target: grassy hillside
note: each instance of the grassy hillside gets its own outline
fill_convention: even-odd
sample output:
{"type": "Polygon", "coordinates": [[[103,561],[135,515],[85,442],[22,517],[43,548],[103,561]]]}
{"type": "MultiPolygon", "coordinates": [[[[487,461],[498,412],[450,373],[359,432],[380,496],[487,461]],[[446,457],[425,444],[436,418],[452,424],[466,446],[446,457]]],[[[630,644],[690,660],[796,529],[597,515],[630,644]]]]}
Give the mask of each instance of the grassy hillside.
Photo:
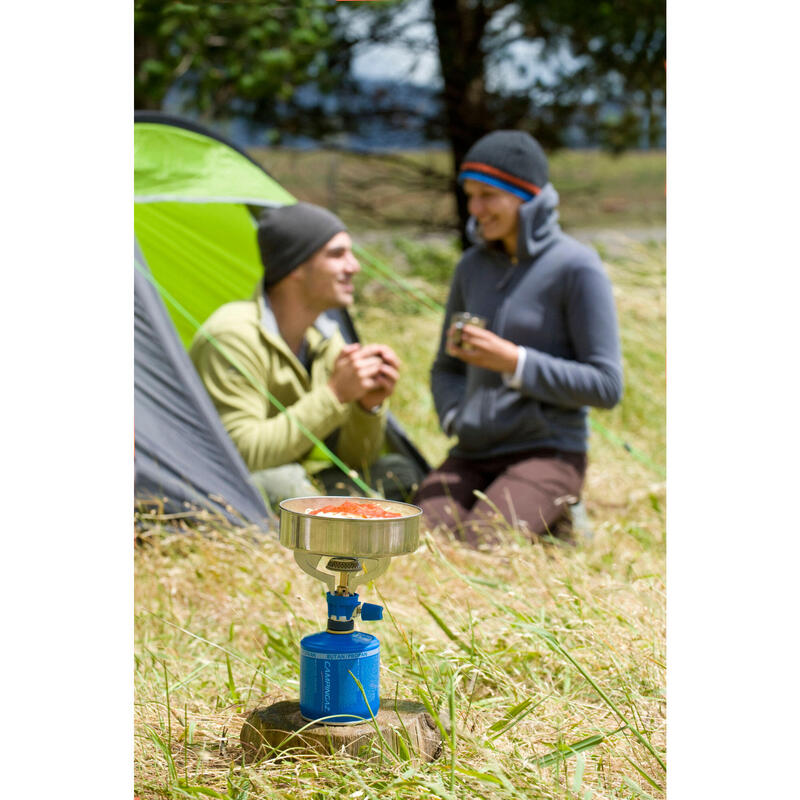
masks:
{"type": "MultiPolygon", "coordinates": [[[[600,426],[592,434],[585,500],[596,535],[580,547],[519,541],[511,531],[496,554],[477,554],[454,542],[425,536],[416,554],[394,559],[388,572],[361,595],[386,607],[385,621],[366,627],[382,639],[382,696],[424,700],[452,722],[454,732],[438,762],[422,765],[387,756],[383,764],[371,766],[340,756],[243,765],[237,736],[251,709],[298,696],[299,639],[325,627],[324,587],[303,573],[275,539],[233,530],[213,519],[190,530],[174,519],[139,518],[145,529],[135,555],[135,680],[136,702],[135,787],[140,798],[222,797],[231,798],[574,798],[665,798],[665,359],[665,249],[663,241],[631,238],[619,229],[592,235],[614,283],[624,352],[626,395],[619,408],[591,414],[600,426]]],[[[442,318],[396,288],[390,290],[365,270],[359,277],[359,303],[354,315],[363,340],[388,342],[403,356],[404,375],[391,404],[394,411],[433,463],[442,459],[449,443],[438,429],[426,381],[442,318]]],[[[391,267],[406,284],[443,303],[457,248],[448,236],[420,237],[375,232],[365,240],[370,252],[391,267]]],[[[604,193],[612,181],[607,164],[565,154],[561,166],[567,197],[572,174],[577,199],[591,174],[604,193]]],[[[636,189],[632,164],[619,197],[648,196],[659,207],[653,174],[636,189]]],[[[639,224],[656,224],[659,215],[645,203],[634,212],[639,224]]],[[[588,202],[579,218],[595,227],[598,204],[588,202]]]]}
{"type": "MultiPolygon", "coordinates": [[[[450,155],[444,151],[416,151],[385,158],[317,150],[307,151],[272,149],[254,149],[251,153],[273,176],[301,200],[318,203],[334,210],[356,231],[372,231],[376,224],[376,215],[380,215],[382,225],[404,230],[412,228],[455,229],[457,222],[454,201],[447,182],[423,176],[409,166],[409,162],[437,174],[452,176],[450,155]]],[[[562,224],[568,229],[609,227],[663,226],[665,211],[665,154],[659,151],[633,152],[617,157],[596,151],[559,151],[550,158],[551,180],[562,197],[562,224]]]]}

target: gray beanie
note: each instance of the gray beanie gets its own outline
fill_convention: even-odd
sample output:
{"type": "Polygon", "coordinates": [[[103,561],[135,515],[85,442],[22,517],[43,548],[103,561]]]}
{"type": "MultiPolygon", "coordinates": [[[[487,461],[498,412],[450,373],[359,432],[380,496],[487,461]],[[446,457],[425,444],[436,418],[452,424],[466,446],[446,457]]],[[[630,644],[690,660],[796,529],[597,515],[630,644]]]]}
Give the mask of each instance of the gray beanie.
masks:
{"type": "Polygon", "coordinates": [[[264,288],[271,287],[307,260],[337,234],[347,229],[337,216],[323,208],[309,203],[299,202],[293,205],[265,209],[259,220],[257,238],[264,271],[264,288]]]}

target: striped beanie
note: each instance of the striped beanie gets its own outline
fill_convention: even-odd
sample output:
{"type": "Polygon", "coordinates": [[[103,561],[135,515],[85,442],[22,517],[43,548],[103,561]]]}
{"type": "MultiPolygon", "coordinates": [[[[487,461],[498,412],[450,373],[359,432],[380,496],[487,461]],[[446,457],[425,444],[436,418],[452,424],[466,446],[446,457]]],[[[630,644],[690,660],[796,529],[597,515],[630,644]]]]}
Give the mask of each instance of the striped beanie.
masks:
{"type": "Polygon", "coordinates": [[[499,130],[485,135],[470,148],[462,162],[458,178],[459,185],[466,179],[476,180],[496,187],[513,194],[527,201],[538,195],[542,188],[548,181],[548,166],[545,154],[538,142],[526,132],[511,130],[499,130]]]}

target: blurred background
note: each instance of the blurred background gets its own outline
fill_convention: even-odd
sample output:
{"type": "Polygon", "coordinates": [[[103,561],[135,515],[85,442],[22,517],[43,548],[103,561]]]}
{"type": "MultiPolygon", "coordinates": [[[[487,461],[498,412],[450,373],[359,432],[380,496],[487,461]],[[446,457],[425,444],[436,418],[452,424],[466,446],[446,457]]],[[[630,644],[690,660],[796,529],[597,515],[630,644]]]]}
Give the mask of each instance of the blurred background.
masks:
{"type": "Polygon", "coordinates": [[[666,12],[663,0],[596,2],[585,0],[384,0],[380,2],[340,2],[316,0],[208,3],[173,0],[135,0],[135,107],[177,113],[202,121],[254,155],[299,198],[327,205],[353,226],[459,233],[467,217],[462,198],[455,192],[453,173],[469,146],[482,135],[496,128],[519,128],[534,134],[553,158],[553,182],[562,194],[565,224],[578,227],[612,224],[663,225],[664,191],[666,12]]]}

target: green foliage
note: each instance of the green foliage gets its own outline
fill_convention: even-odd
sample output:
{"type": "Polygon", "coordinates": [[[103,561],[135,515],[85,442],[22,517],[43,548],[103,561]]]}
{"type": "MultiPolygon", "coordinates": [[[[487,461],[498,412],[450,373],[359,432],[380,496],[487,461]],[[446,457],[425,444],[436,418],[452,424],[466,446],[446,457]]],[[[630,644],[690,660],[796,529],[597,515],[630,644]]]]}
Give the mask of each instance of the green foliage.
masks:
{"type": "Polygon", "coordinates": [[[330,3],[325,0],[298,0],[292,3],[269,0],[260,2],[188,3],[172,0],[136,0],[134,10],[135,62],[135,103],[137,108],[159,108],[168,90],[178,85],[184,93],[186,106],[212,116],[228,115],[234,112],[266,121],[275,119],[272,109],[276,102],[290,102],[297,87],[326,75],[329,83],[335,76],[332,29],[334,24],[330,3]]]}
{"type": "MultiPolygon", "coordinates": [[[[346,87],[353,46],[374,43],[407,46],[410,52],[436,49],[444,82],[445,115],[428,121],[430,135],[450,137],[456,156],[482,133],[497,127],[528,127],[547,147],[560,144],[567,125],[579,111],[584,126],[611,125],[597,116],[604,101],[613,101],[620,109],[620,119],[635,118],[637,133],[647,121],[652,145],[658,140],[665,101],[665,5],[663,0],[629,0],[625,4],[593,3],[582,0],[475,3],[464,0],[431,0],[431,16],[438,34],[435,42],[422,41],[405,13],[412,1],[337,4],[324,0],[205,3],[170,0],[134,0],[135,100],[138,108],[157,108],[172,84],[185,89],[187,106],[213,116],[235,113],[259,121],[276,121],[268,106],[276,101],[290,102],[297,87],[313,81],[323,91],[346,87]],[[539,65],[520,55],[519,43],[540,47],[539,65]],[[503,68],[518,76],[513,85],[492,80],[503,68]]],[[[328,131],[357,123],[345,114],[329,115],[328,131]]],[[[419,115],[418,110],[394,105],[384,113],[419,115]]],[[[323,117],[317,108],[306,109],[323,131],[323,117]]],[[[631,146],[630,138],[615,137],[609,144],[631,146]]],[[[290,119],[289,126],[302,124],[299,119],[290,119]]]]}
{"type": "Polygon", "coordinates": [[[449,283],[452,276],[454,264],[454,256],[457,252],[455,240],[448,245],[440,242],[420,241],[403,238],[395,238],[394,245],[405,258],[408,263],[410,274],[417,276],[431,283],[449,283]]]}
{"type": "MultiPolygon", "coordinates": [[[[621,116],[632,115],[637,121],[637,133],[647,128],[653,146],[661,133],[657,121],[663,116],[665,103],[666,11],[664,0],[628,0],[624,3],[594,3],[587,0],[501,0],[492,3],[463,0],[430,0],[444,85],[447,118],[433,121],[434,128],[447,132],[453,143],[469,142],[493,128],[527,127],[548,147],[560,145],[566,127],[579,113],[581,125],[594,130],[605,121],[599,115],[607,100],[617,104],[621,116]],[[516,75],[514,81],[498,82],[499,70],[516,75]],[[533,62],[521,44],[539,48],[533,62]]],[[[415,52],[427,46],[400,11],[412,4],[412,0],[391,4],[350,4],[342,11],[360,19],[370,32],[363,38],[380,43],[404,44],[415,52]]]]}
{"type": "MultiPolygon", "coordinates": [[[[661,133],[660,120],[664,112],[666,95],[666,3],[662,0],[627,0],[623,3],[602,2],[592,3],[585,0],[557,0],[544,4],[535,0],[527,0],[521,5],[530,8],[534,20],[542,13],[549,23],[566,39],[573,56],[584,62],[572,81],[584,90],[590,86],[597,92],[597,101],[612,100],[622,108],[618,121],[623,123],[629,115],[637,120],[637,132],[641,131],[643,121],[649,122],[648,131],[652,147],[661,133]]],[[[552,39],[547,46],[552,50],[552,39]]]]}
{"type": "Polygon", "coordinates": [[[636,146],[639,139],[641,123],[636,114],[632,110],[627,110],[623,114],[610,117],[600,121],[601,142],[604,148],[613,154],[618,155],[636,146]]]}

